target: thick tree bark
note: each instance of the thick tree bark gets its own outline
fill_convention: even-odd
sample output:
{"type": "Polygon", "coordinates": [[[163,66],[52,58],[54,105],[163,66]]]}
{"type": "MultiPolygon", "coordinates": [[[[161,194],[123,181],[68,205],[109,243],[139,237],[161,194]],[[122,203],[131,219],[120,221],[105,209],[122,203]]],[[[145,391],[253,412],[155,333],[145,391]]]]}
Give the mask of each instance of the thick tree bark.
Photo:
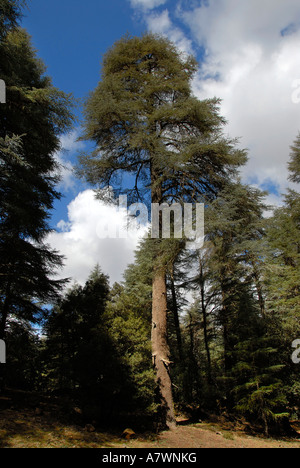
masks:
{"type": "MultiPolygon", "coordinates": [[[[152,305],[152,359],[161,400],[161,408],[164,415],[164,422],[169,429],[174,429],[176,425],[172,391],[172,384],[169,370],[170,362],[169,360],[170,354],[167,337],[167,289],[165,265],[159,263],[156,257],[153,261],[152,305]]],[[[163,191],[161,183],[157,183],[160,179],[160,169],[156,167],[155,158],[151,158],[150,168],[151,176],[151,184],[152,190],[151,199],[152,203],[156,203],[161,204],[163,191]]],[[[159,225],[161,232],[162,222],[162,218],[160,213],[159,225]]],[[[158,132],[158,124],[155,125],[154,132],[158,132]]]]}
{"type": "Polygon", "coordinates": [[[167,298],[166,277],[163,269],[158,269],[154,272],[153,285],[152,320],[152,347],[153,365],[155,369],[157,382],[159,389],[162,409],[164,413],[166,424],[169,429],[172,429],[176,427],[176,422],[173,401],[171,379],[169,369],[170,363],[169,348],[167,338],[167,298]]]}

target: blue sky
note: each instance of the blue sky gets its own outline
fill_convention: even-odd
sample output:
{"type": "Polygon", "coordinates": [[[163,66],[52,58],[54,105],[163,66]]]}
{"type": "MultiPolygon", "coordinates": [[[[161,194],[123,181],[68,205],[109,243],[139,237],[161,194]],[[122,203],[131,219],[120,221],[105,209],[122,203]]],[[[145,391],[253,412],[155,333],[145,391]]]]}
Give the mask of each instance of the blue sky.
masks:
{"type": "MultiPolygon", "coordinates": [[[[129,2],[122,0],[110,0],[109,2],[100,0],[88,0],[84,2],[80,0],[29,0],[29,10],[25,12],[22,24],[32,37],[33,46],[37,49],[38,55],[44,62],[47,67],[47,73],[52,79],[54,85],[67,93],[72,93],[76,99],[84,99],[96,86],[100,78],[101,63],[103,55],[113,43],[128,32],[133,35],[140,35],[145,27],[134,19],[134,15],[129,2]]],[[[61,187],[63,194],[62,202],[56,202],[52,215],[51,225],[55,228],[58,222],[67,215],[67,207],[75,193],[85,188],[80,181],[76,181],[76,187],[73,180],[72,190],[61,187]]],[[[72,150],[75,146],[72,141],[67,147],[67,152],[62,157],[75,165],[77,152],[72,150]]],[[[80,104],[75,110],[79,128],[82,117],[82,108],[80,104]]]]}
{"type": "MultiPolygon", "coordinates": [[[[287,170],[290,148],[300,129],[300,0],[189,0],[60,0],[29,0],[29,8],[21,24],[31,35],[39,56],[44,62],[55,86],[79,99],[84,98],[99,82],[102,57],[106,50],[125,34],[138,35],[147,30],[167,36],[183,52],[193,54],[199,61],[199,70],[192,84],[195,95],[201,100],[216,96],[222,99],[220,113],[229,121],[224,132],[239,139],[239,146],[248,149],[249,162],[241,172],[242,181],[270,191],[267,201],[275,205],[281,204],[281,195],[288,187],[287,170]]],[[[97,230],[98,220],[120,221],[120,214],[116,211],[110,211],[95,201],[91,189],[75,179],[71,171],[79,150],[83,150],[83,144],[76,141],[80,133],[81,107],[77,108],[79,122],[71,134],[62,137],[62,146],[67,151],[57,154],[58,160],[66,165],[60,187],[64,197],[52,213],[52,226],[58,230],[48,238],[49,243],[63,254],[66,260],[61,276],[69,276],[82,283],[97,262],[113,281],[121,280],[124,269],[132,260],[138,237],[131,238],[128,242],[100,239],[97,230]]]]}
{"type": "Polygon", "coordinates": [[[143,30],[143,26],[138,22],[134,20],[133,13],[129,3],[125,0],[112,0],[108,1],[96,0],[30,0],[29,5],[30,9],[23,20],[23,25],[32,36],[33,43],[38,50],[39,55],[44,61],[48,69],[48,74],[52,77],[54,85],[66,92],[71,92],[77,97],[81,98],[86,96],[88,92],[94,88],[99,80],[100,66],[103,55],[112,44],[128,31],[132,34],[139,35],[143,30]]]}

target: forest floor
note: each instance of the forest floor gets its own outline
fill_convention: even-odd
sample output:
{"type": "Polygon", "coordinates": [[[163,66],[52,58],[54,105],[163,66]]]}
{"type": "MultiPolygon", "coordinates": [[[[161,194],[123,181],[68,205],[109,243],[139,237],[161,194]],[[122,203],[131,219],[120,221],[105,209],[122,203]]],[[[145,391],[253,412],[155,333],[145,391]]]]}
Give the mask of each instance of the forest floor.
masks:
{"type": "MultiPolygon", "coordinates": [[[[177,428],[172,431],[166,431],[159,434],[136,434],[131,440],[127,440],[122,437],[124,428],[120,431],[102,431],[89,425],[84,426],[79,424],[70,423],[62,420],[60,413],[53,400],[48,402],[40,401],[38,406],[31,404],[25,404],[24,399],[20,404],[20,398],[16,401],[9,396],[0,396],[0,448],[113,448],[133,448],[159,449],[194,448],[300,448],[300,439],[268,439],[261,436],[250,435],[225,423],[208,421],[195,423],[190,423],[183,418],[179,418],[177,428]]],[[[300,433],[300,427],[294,427],[300,433]]]]}

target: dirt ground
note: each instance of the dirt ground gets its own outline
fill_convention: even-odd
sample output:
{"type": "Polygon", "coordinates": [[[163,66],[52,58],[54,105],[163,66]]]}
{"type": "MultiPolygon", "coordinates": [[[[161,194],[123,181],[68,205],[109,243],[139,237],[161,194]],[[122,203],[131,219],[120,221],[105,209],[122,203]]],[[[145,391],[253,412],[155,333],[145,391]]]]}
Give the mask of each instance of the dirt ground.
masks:
{"type": "Polygon", "coordinates": [[[174,431],[162,433],[156,442],[149,444],[142,441],[132,442],[133,446],[137,448],[197,448],[300,448],[300,441],[287,441],[261,438],[257,437],[252,437],[242,434],[222,430],[222,428],[217,426],[211,426],[204,423],[201,424],[191,425],[183,427],[179,427],[174,431]]]}
{"type": "Polygon", "coordinates": [[[122,437],[122,433],[125,428],[120,432],[116,431],[108,433],[88,425],[72,424],[62,421],[57,413],[55,405],[49,405],[42,404],[35,408],[29,405],[24,408],[14,404],[10,398],[0,397],[0,448],[130,448],[147,448],[151,449],[178,448],[284,448],[300,448],[300,439],[286,439],[282,440],[270,439],[246,434],[241,431],[230,429],[225,425],[205,422],[190,424],[186,421],[180,420],[176,430],[163,432],[158,435],[148,434],[136,434],[132,439],[127,440],[122,437]]]}
{"type": "Polygon", "coordinates": [[[150,436],[137,435],[133,440],[125,440],[121,434],[111,434],[95,431],[91,433],[81,426],[66,426],[52,420],[48,416],[36,416],[33,411],[16,412],[12,410],[0,411],[0,448],[147,448],[151,449],[176,448],[300,448],[300,440],[279,440],[248,436],[246,434],[225,430],[220,426],[203,423],[184,426],[178,426],[176,430],[164,432],[157,436],[149,435],[150,436]]]}

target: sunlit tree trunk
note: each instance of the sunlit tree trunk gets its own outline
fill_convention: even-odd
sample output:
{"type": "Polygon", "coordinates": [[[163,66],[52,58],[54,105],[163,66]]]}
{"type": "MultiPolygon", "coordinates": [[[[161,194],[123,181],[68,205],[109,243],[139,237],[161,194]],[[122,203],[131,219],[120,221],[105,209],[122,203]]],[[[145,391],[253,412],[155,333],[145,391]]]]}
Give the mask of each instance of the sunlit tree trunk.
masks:
{"type": "Polygon", "coordinates": [[[155,369],[158,386],[160,394],[162,410],[165,414],[166,425],[171,429],[175,427],[176,425],[172,392],[172,385],[169,368],[170,364],[170,355],[167,336],[167,298],[166,277],[164,269],[158,269],[154,272],[153,283],[152,318],[152,348],[153,364],[155,369]]]}

